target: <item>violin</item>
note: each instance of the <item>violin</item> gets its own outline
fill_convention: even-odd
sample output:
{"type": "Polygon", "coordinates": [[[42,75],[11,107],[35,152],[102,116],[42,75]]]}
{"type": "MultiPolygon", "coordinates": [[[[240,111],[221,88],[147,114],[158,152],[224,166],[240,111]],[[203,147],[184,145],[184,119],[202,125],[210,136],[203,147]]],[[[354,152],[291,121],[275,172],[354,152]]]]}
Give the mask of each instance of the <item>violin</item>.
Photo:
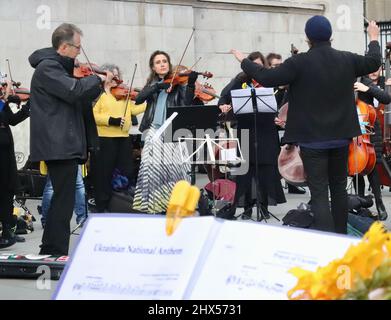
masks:
{"type": "MultiPolygon", "coordinates": [[[[80,63],[80,62],[76,60],[75,62],[73,76],[78,79],[86,77],[95,74],[107,75],[107,72],[101,69],[96,64],[90,63],[92,64],[84,63],[80,63]]],[[[121,84],[123,81],[117,77],[112,78],[117,84],[121,84]]]]}
{"type": "MultiPolygon", "coordinates": [[[[11,90],[11,94],[13,95],[17,95],[21,100],[23,102],[27,101],[30,97],[30,93],[29,89],[21,87],[21,83],[19,82],[12,81],[12,85],[13,87],[11,90]]],[[[8,84],[6,83],[1,83],[0,92],[0,98],[4,96],[5,95],[8,84]]]]}
{"type": "Polygon", "coordinates": [[[203,101],[204,102],[208,102],[216,98],[220,98],[220,96],[216,94],[216,92],[214,88],[209,84],[202,84],[197,81],[196,80],[195,86],[195,90],[194,95],[195,93],[195,98],[197,98],[203,101]]]}
{"type": "Polygon", "coordinates": [[[16,88],[12,90],[12,92],[13,94],[18,96],[21,100],[23,102],[28,101],[30,97],[30,93],[29,89],[25,88],[16,88]]]}
{"type": "MultiPolygon", "coordinates": [[[[175,76],[171,75],[168,75],[163,82],[166,83],[171,84],[173,87],[177,85],[183,85],[187,84],[189,75],[192,71],[193,70],[186,70],[184,71],[178,72],[175,76]]],[[[198,75],[202,75],[207,78],[209,78],[213,77],[213,74],[209,72],[197,72],[198,75]]]]}
{"type": "MultiPolygon", "coordinates": [[[[20,98],[22,102],[26,101],[30,98],[30,94],[29,89],[25,88],[21,88],[21,82],[17,82],[13,80],[12,75],[10,63],[9,59],[6,59],[8,66],[9,71],[10,83],[12,87],[11,90],[11,94],[16,95],[20,98]]],[[[3,82],[5,83],[1,83],[0,92],[0,97],[3,97],[6,93],[7,87],[9,82],[3,82]]]]}
{"type": "Polygon", "coordinates": [[[130,100],[135,101],[136,98],[138,94],[141,90],[140,88],[132,88],[131,91],[130,88],[130,87],[123,84],[118,85],[118,86],[111,88],[111,94],[118,100],[123,100],[127,99],[128,95],[130,100]],[[129,89],[130,91],[131,92],[129,94],[129,89]]]}

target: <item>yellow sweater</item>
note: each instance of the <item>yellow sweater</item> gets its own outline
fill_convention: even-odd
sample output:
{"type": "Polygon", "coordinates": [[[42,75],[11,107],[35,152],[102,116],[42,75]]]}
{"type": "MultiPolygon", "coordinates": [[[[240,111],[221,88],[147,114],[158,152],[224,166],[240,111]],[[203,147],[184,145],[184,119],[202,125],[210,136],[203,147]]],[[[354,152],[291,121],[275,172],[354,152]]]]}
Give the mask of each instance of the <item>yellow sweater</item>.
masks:
{"type": "Polygon", "coordinates": [[[125,117],[125,123],[122,129],[118,126],[109,126],[109,117],[119,118],[124,116],[125,108],[125,100],[117,100],[112,94],[103,93],[98,100],[93,109],[95,120],[97,125],[98,135],[101,137],[128,137],[128,132],[130,128],[131,124],[131,115],[137,115],[145,111],[146,107],[145,103],[137,106],[131,101],[128,102],[128,106],[125,117]]]}

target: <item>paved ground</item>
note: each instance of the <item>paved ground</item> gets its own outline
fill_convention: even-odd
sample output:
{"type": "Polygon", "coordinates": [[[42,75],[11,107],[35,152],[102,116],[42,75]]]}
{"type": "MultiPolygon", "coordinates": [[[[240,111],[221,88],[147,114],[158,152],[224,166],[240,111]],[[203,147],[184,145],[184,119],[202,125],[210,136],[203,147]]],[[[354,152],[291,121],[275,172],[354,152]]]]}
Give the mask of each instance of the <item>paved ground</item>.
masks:
{"type": "MultiPolygon", "coordinates": [[[[50,299],[57,285],[58,281],[50,281],[51,289],[40,289],[35,280],[1,279],[0,280],[0,299],[50,299]]],[[[36,208],[39,203],[40,202],[31,200],[26,203],[29,208],[37,219],[35,225],[35,231],[28,235],[26,235],[26,242],[17,244],[8,249],[1,250],[0,253],[11,252],[21,254],[37,254],[39,251],[39,246],[43,231],[39,222],[39,216],[36,208]]],[[[308,190],[306,195],[286,194],[288,202],[278,206],[269,208],[270,212],[280,219],[291,209],[295,208],[302,202],[307,202],[309,198],[308,190]]],[[[391,194],[387,188],[383,190],[383,196],[385,205],[389,213],[391,213],[391,194]]],[[[204,186],[206,182],[206,176],[202,175],[197,177],[197,185],[204,186]]],[[[78,240],[78,235],[71,235],[71,253],[78,240]]],[[[282,224],[273,218],[267,221],[271,224],[282,224]]],[[[385,223],[388,228],[391,229],[391,217],[385,223]]],[[[72,227],[76,226],[74,218],[72,222],[72,227]]],[[[255,213],[253,215],[255,218],[255,213]]]]}

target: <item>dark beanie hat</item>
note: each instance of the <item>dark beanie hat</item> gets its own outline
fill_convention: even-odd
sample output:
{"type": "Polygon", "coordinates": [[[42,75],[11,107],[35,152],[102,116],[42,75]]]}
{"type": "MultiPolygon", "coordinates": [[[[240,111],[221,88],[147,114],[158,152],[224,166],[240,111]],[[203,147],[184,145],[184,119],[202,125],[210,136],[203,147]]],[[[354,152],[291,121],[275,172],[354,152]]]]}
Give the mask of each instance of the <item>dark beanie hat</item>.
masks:
{"type": "Polygon", "coordinates": [[[305,28],[305,32],[307,36],[308,39],[312,41],[329,41],[332,34],[332,29],[331,25],[329,21],[326,17],[318,15],[316,15],[309,19],[306,24],[305,28]]]}

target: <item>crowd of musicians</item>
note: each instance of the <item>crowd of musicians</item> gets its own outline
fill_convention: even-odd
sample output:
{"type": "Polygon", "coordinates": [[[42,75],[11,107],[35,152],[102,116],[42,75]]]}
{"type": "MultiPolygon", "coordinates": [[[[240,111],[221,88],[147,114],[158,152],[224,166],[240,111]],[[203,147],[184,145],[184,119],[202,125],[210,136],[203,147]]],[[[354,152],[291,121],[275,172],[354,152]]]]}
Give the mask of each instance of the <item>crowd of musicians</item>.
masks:
{"type": "MultiPolygon", "coordinates": [[[[30,161],[44,162],[47,167],[48,175],[42,203],[42,222],[44,229],[40,254],[68,255],[71,218],[75,210],[77,223],[81,223],[86,218],[82,166],[89,159],[97,212],[108,212],[112,189],[113,171],[117,169],[130,180],[135,179],[130,158],[132,148],[129,132],[132,116],[144,113],[138,130],[144,133],[151,129],[160,127],[166,119],[167,107],[199,104],[194,94],[198,73],[193,71],[186,73],[186,82],[176,84],[165,80],[175,72],[170,57],[166,52],[158,50],[152,53],[149,60],[150,73],[144,87],[138,94],[134,102],[128,99],[117,99],[112,92],[122,78],[119,66],[108,63],[100,67],[105,73],[96,73],[80,78],[74,78],[75,59],[81,52],[82,31],[76,25],[64,23],[52,33],[52,47],[38,50],[31,54],[28,61],[35,70],[31,81],[30,98],[26,104],[12,91],[13,83],[7,82],[0,105],[0,219],[2,224],[1,249],[25,239],[15,235],[15,221],[13,215],[13,199],[18,187],[17,170],[11,128],[30,116],[30,161]],[[14,114],[9,107],[12,103],[22,107],[14,114]]],[[[242,129],[248,130],[250,148],[248,157],[249,171],[235,178],[237,188],[232,209],[225,217],[233,220],[237,207],[243,207],[243,218],[250,218],[258,194],[263,218],[269,218],[268,206],[286,202],[277,162],[281,145],[279,130],[285,129],[283,142],[300,146],[301,154],[311,198],[311,207],[314,214],[314,229],[347,234],[347,169],[348,149],[352,138],[362,134],[354,100],[354,91],[358,92],[358,99],[374,106],[391,103],[391,96],[384,91],[385,84],[390,85],[391,80],[381,77],[381,54],[378,40],[379,30],[375,22],[371,22],[368,27],[369,44],[367,54],[363,56],[335,49],[331,47],[332,26],[324,16],[314,16],[304,25],[309,47],[308,52],[297,54],[283,61],[279,54],[272,53],[266,56],[256,50],[247,56],[236,50],[231,52],[241,64],[242,72],[235,76],[222,90],[218,103],[221,112],[236,123],[239,135],[242,129]],[[283,121],[273,113],[260,117],[255,131],[252,114],[233,114],[231,94],[232,90],[259,86],[275,88],[278,108],[289,102],[288,121],[283,121]],[[252,147],[258,141],[258,155],[252,147]]],[[[368,176],[371,190],[374,195],[379,218],[383,220],[387,219],[387,212],[382,200],[379,175],[374,169],[368,176]]],[[[381,162],[382,136],[377,122],[371,140],[375,145],[377,161],[381,162]]],[[[365,178],[360,176],[357,190],[360,196],[365,194],[365,178]]],[[[288,184],[290,193],[305,193],[305,191],[288,184]]]]}

